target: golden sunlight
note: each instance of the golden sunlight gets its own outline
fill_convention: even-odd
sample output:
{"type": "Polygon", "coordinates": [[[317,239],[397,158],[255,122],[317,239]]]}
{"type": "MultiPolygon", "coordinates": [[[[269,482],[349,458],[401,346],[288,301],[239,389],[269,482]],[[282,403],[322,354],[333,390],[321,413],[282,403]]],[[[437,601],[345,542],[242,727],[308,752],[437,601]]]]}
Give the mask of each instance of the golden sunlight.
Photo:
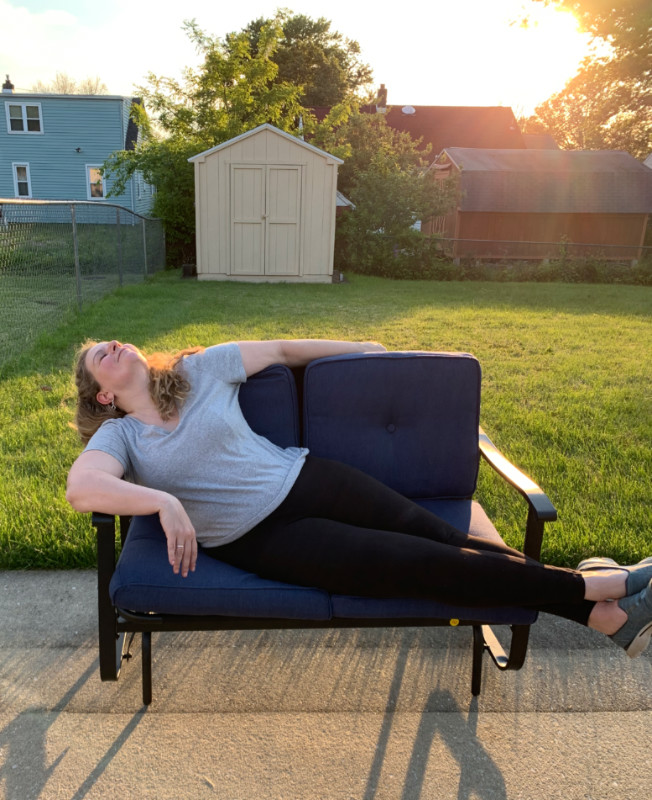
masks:
{"type": "Polygon", "coordinates": [[[521,105],[524,112],[529,113],[539,104],[563,88],[567,81],[575,75],[583,59],[589,52],[590,35],[580,31],[578,21],[571,13],[557,10],[549,6],[528,7],[527,18],[523,23],[512,26],[509,48],[504,51],[505,57],[516,74],[512,74],[511,89],[513,97],[511,104],[517,107],[521,105]]]}
{"type": "MultiPolygon", "coordinates": [[[[432,12],[431,25],[423,25],[432,40],[432,30],[442,33],[433,52],[439,63],[448,66],[446,59],[452,58],[451,67],[445,72],[451,80],[433,81],[433,73],[425,70],[415,77],[414,62],[406,58],[407,77],[411,79],[410,98],[418,97],[417,103],[446,105],[496,105],[511,106],[517,116],[532,114],[535,107],[560,90],[576,74],[584,57],[590,53],[591,35],[582,32],[574,15],[546,5],[525,0],[468,0],[467,4],[450,5],[450,15],[443,20],[443,13],[432,12]],[[462,9],[473,10],[472,25],[462,18],[462,9]],[[416,93],[418,79],[421,91],[416,93]]],[[[399,60],[391,65],[394,74],[402,68],[399,60]]]]}

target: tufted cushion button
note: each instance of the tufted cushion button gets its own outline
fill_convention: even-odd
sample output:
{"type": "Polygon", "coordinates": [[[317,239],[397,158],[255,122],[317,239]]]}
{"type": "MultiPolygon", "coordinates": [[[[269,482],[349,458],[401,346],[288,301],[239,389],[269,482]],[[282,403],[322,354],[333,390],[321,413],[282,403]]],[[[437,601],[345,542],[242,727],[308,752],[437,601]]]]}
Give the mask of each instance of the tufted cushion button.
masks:
{"type": "Polygon", "coordinates": [[[396,428],[397,427],[393,424],[391,423],[387,425],[386,430],[390,433],[391,433],[395,432],[396,428]]]}

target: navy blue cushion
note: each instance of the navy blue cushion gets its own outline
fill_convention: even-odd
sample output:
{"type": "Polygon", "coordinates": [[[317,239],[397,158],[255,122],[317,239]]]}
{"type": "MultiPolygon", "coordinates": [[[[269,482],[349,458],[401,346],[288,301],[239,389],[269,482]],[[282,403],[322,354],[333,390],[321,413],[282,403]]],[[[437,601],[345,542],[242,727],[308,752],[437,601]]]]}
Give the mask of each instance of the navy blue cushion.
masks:
{"type": "Polygon", "coordinates": [[[531,624],[537,620],[537,612],[513,607],[473,609],[460,607],[434,601],[402,599],[374,599],[333,595],[332,599],[333,617],[345,619],[432,619],[468,621],[490,624],[531,624]]]}
{"type": "Polygon", "coordinates": [[[199,549],[196,570],[185,578],[174,574],[168,561],[166,540],[157,515],[133,517],[127,539],[110,584],[110,595],[114,605],[131,611],[200,615],[208,614],[232,616],[324,620],[331,618],[330,598],[326,592],[311,588],[299,587],[263,579],[212,558],[199,549]]]}
{"type": "MultiPolygon", "coordinates": [[[[334,617],[370,619],[375,618],[399,619],[404,618],[473,620],[490,623],[515,624],[529,624],[536,620],[536,612],[510,608],[469,609],[428,600],[367,598],[333,595],[317,589],[301,587],[265,579],[214,559],[199,551],[196,571],[185,578],[174,574],[168,562],[165,536],[156,515],[133,518],[129,534],[110,584],[110,595],[115,606],[133,611],[191,615],[216,615],[261,618],[327,620],[334,617]]],[[[474,525],[474,520],[482,520],[484,513],[477,504],[469,501],[442,501],[433,505],[433,510],[452,524],[459,525],[462,530],[482,535],[481,526],[474,525]]]]}
{"type": "Polygon", "coordinates": [[[503,543],[502,538],[480,504],[471,500],[452,500],[448,499],[430,500],[424,500],[416,499],[415,502],[451,524],[460,531],[485,539],[499,543],[503,543]]]}
{"type": "Polygon", "coordinates": [[[304,381],[304,444],[313,455],[342,461],[360,469],[410,498],[469,498],[475,491],[479,461],[478,434],[480,403],[480,365],[474,357],[466,354],[392,352],[338,356],[314,361],[306,367],[304,381]]]}
{"type": "Polygon", "coordinates": [[[283,448],[300,445],[299,414],[296,386],[293,374],[290,369],[282,365],[274,365],[248,378],[247,382],[241,385],[239,393],[239,402],[244,416],[251,428],[260,435],[264,436],[274,443],[283,448]]]}

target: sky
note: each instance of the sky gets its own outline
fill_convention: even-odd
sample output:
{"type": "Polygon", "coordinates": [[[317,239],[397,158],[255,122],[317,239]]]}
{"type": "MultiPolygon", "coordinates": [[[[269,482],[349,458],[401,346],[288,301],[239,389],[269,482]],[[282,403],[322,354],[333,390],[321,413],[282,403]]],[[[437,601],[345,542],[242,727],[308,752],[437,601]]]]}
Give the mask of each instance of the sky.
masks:
{"type": "MultiPolygon", "coordinates": [[[[287,8],[316,19],[322,15],[333,22],[330,28],[359,43],[362,61],[372,66],[375,89],[383,82],[387,87],[389,105],[508,105],[518,114],[532,112],[535,106],[560,89],[575,72],[588,47],[588,38],[579,32],[572,17],[528,0],[453,0],[402,0],[389,10],[383,2],[372,6],[351,0],[288,0],[287,8]],[[527,30],[518,24],[526,10],[534,15],[527,30]]],[[[198,67],[199,56],[181,28],[185,19],[196,19],[200,27],[212,36],[223,37],[226,33],[243,29],[251,20],[270,16],[284,4],[261,0],[181,0],[0,0],[0,77],[9,74],[17,91],[29,91],[38,80],[48,83],[60,71],[77,80],[99,76],[113,95],[133,95],[150,72],[160,77],[180,78],[184,67],[198,67]]]]}

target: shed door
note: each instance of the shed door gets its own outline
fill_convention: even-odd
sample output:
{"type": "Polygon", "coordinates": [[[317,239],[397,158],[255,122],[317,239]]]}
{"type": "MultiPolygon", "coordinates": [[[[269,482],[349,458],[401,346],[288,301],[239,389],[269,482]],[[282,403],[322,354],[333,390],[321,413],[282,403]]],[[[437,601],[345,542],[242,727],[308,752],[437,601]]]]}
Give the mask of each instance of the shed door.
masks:
{"type": "Polygon", "coordinates": [[[301,166],[283,165],[231,165],[231,273],[246,275],[300,275],[300,228],[301,166]]]}
{"type": "Polygon", "coordinates": [[[241,166],[231,165],[231,274],[264,275],[265,235],[265,166],[241,166]]]}

